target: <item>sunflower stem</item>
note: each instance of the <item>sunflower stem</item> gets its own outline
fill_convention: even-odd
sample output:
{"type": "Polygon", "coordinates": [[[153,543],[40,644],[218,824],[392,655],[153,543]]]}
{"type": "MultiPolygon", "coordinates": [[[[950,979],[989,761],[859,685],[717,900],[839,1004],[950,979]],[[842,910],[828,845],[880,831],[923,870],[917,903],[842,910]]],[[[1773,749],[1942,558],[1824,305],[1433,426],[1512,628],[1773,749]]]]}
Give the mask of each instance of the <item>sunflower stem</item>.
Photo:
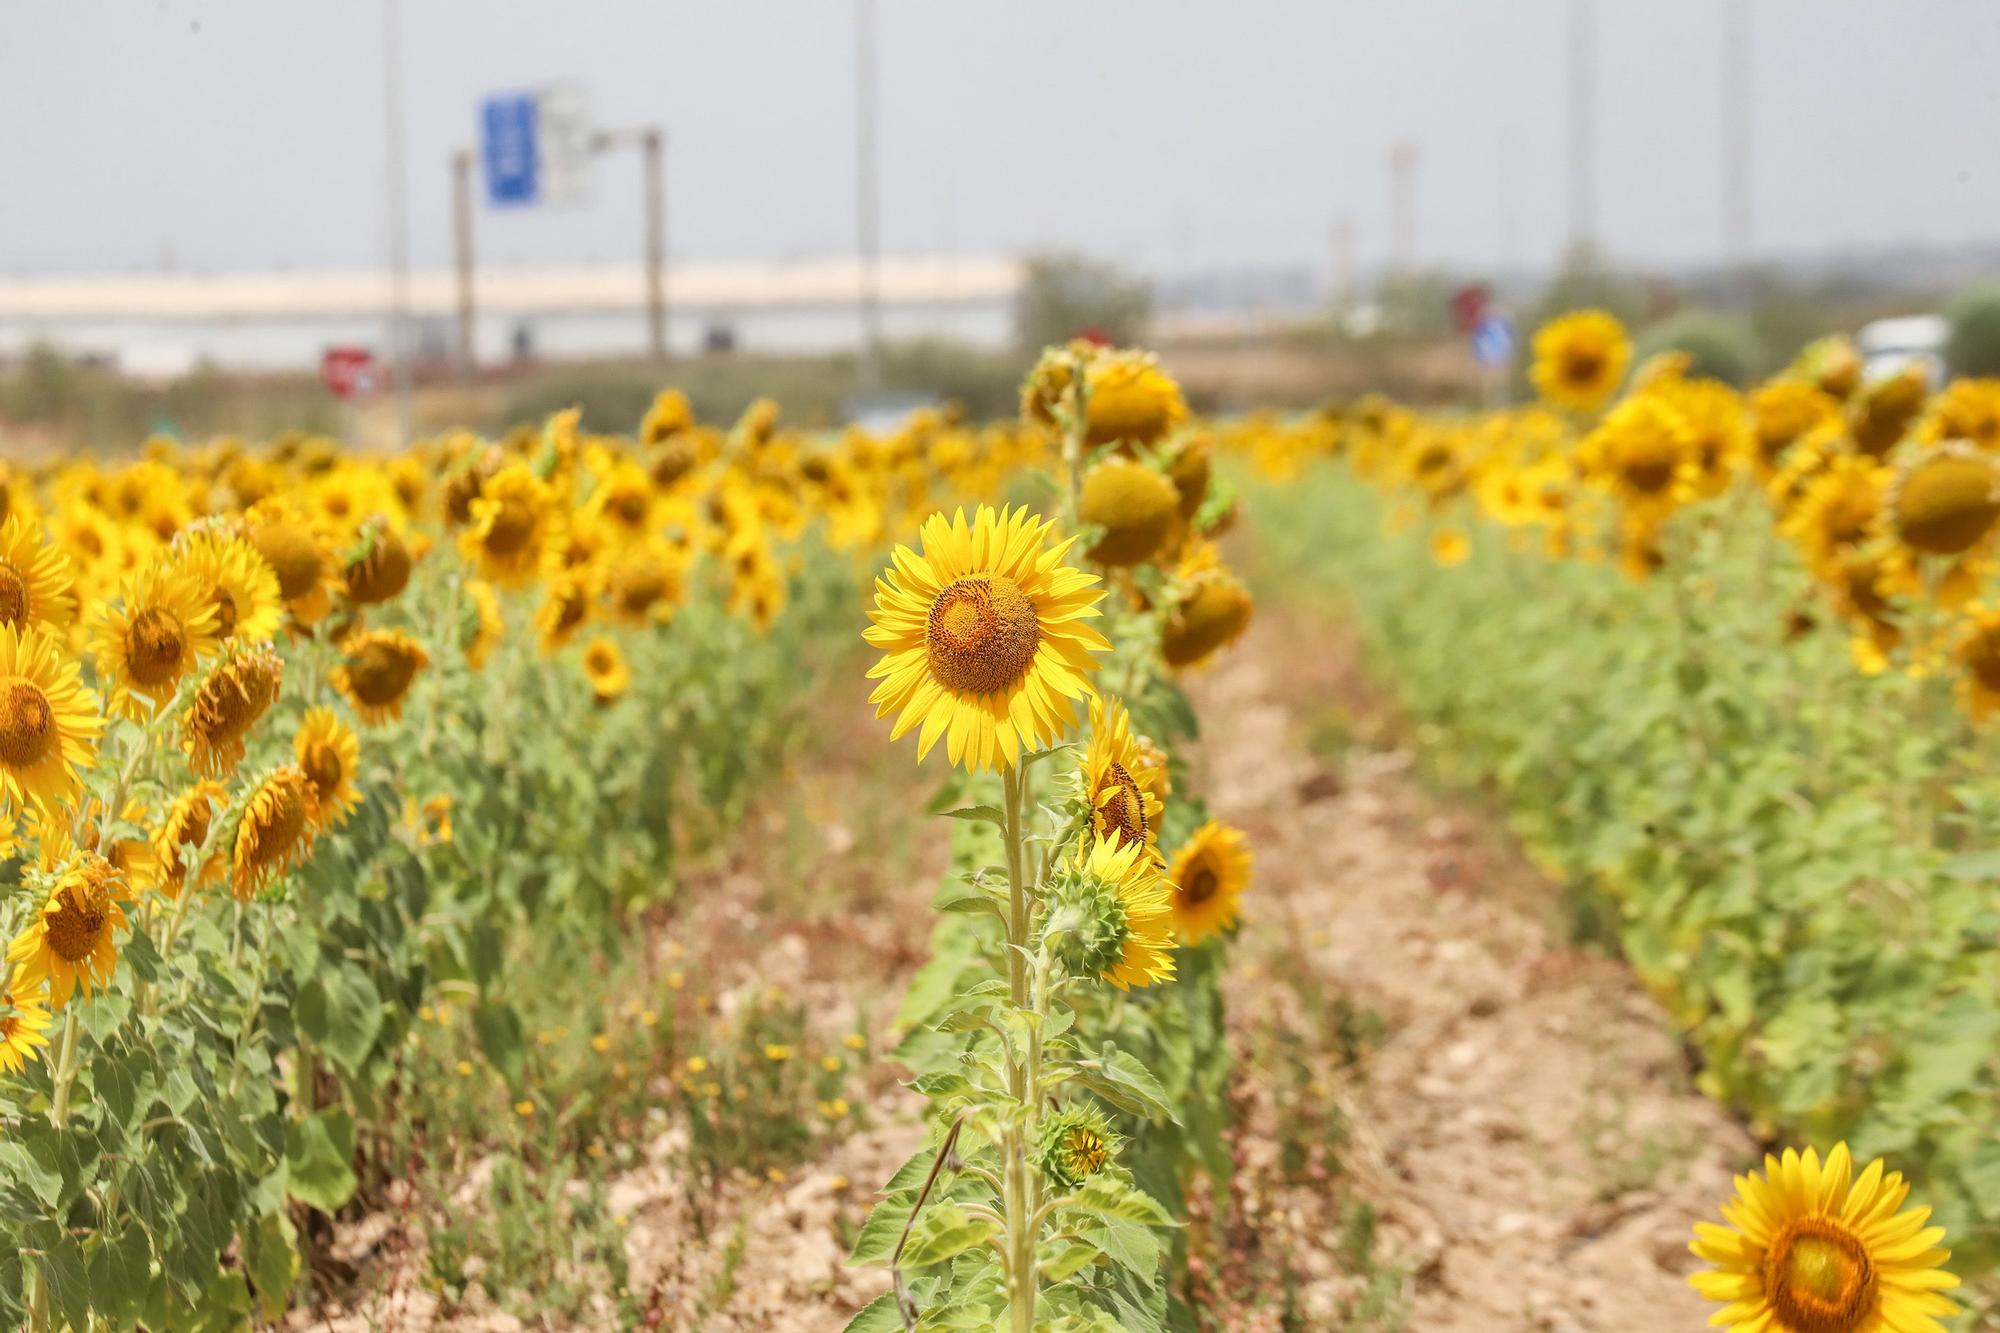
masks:
{"type": "Polygon", "coordinates": [[[58,1050],[54,1088],[50,1114],[52,1126],[60,1129],[68,1118],[72,1089],[78,1069],[78,1053],[80,1024],[78,1003],[73,999],[65,1007],[65,1024],[58,1050]]]}
{"type": "MultiPolygon", "coordinates": [[[[1008,1303],[1013,1333],[1032,1333],[1038,1301],[1034,1215],[1037,1203],[1029,1158],[1037,1115],[1036,1089],[1039,1085],[1039,1040],[1032,1040],[1025,1059],[1010,1042],[1004,1045],[1008,1066],[1009,1091],[1016,1108],[1005,1131],[1003,1144],[1008,1303]]],[[[1038,997],[1031,990],[1028,963],[1032,909],[1023,842],[1024,775],[1021,766],[1010,766],[1004,773],[1004,830],[1011,905],[1007,922],[1007,955],[1010,1001],[1016,1011],[1031,1012],[1038,997]]]]}

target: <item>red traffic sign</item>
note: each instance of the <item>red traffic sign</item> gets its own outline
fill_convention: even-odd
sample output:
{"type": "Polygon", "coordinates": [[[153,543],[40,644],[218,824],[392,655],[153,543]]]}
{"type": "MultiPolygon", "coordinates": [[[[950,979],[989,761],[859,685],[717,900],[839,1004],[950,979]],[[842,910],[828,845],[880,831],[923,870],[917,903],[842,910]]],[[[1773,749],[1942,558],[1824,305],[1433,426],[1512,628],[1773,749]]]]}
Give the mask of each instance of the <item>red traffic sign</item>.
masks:
{"type": "Polygon", "coordinates": [[[322,381],[329,391],[344,400],[351,401],[379,393],[385,385],[387,375],[369,348],[357,345],[336,345],[327,348],[323,354],[320,371],[322,381]]]}
{"type": "Polygon", "coordinates": [[[1462,334],[1470,334],[1480,323],[1487,313],[1491,297],[1490,290],[1483,284],[1474,283],[1459,288],[1451,298],[1451,306],[1456,330],[1462,334]]]}

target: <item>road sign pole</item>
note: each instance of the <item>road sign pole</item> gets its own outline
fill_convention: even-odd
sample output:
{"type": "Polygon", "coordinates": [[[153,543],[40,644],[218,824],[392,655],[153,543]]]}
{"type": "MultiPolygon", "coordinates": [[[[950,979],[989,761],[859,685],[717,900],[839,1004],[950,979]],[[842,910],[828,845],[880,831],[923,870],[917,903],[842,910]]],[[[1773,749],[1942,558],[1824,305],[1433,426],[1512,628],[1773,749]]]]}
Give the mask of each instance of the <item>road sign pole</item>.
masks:
{"type": "Polygon", "coordinates": [[[666,252],[663,155],[664,135],[656,126],[642,132],[640,140],[643,155],[645,202],[645,253],[646,257],[649,337],[652,359],[663,366],[668,360],[665,272],[666,252]]]}
{"type": "Polygon", "coordinates": [[[476,370],[475,313],[472,189],[472,152],[466,148],[453,152],[451,160],[454,226],[454,253],[457,288],[457,357],[461,376],[471,378],[476,370]]]}

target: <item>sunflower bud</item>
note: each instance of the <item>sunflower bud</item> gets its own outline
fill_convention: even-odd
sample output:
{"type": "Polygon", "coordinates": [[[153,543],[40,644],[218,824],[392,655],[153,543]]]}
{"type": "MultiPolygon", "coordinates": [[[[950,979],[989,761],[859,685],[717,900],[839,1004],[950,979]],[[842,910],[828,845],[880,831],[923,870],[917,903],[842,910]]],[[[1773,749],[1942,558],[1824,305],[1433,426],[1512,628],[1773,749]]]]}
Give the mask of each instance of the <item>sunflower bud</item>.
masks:
{"type": "Polygon", "coordinates": [[[1093,871],[1087,862],[1065,866],[1054,878],[1046,899],[1042,943],[1069,977],[1096,978],[1112,970],[1121,961],[1130,931],[1127,913],[1117,886],[1093,871]]]}
{"type": "Polygon", "coordinates": [[[1036,1161],[1051,1180],[1066,1189],[1078,1188],[1107,1165],[1117,1152],[1122,1139],[1111,1129],[1104,1113],[1095,1107],[1076,1106],[1057,1113],[1042,1124],[1036,1146],[1036,1161]]]}

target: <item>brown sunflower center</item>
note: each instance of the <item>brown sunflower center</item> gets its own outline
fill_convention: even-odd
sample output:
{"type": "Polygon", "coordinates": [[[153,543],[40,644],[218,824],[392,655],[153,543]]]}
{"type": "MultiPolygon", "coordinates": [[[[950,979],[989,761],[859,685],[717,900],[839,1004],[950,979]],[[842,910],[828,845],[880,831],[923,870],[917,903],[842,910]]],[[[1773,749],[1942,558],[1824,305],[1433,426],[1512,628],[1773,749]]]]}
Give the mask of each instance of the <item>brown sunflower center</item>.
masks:
{"type": "Polygon", "coordinates": [[[961,578],[945,589],[931,606],[925,641],[931,674],[941,683],[956,692],[979,695],[996,693],[1013,687],[1028,670],[1041,643],[1041,632],[1035,605],[1012,578],[999,574],[961,578]]]}
{"type": "Polygon", "coordinates": [[[300,526],[289,522],[277,522],[253,530],[251,542],[272,568],[278,580],[280,596],[283,600],[294,601],[308,596],[320,581],[323,564],[320,548],[310,533],[300,526]]]}
{"type": "Polygon", "coordinates": [[[345,777],[344,765],[337,747],[325,741],[315,741],[307,746],[299,763],[314,790],[323,797],[338,789],[345,777]]]}
{"type": "Polygon", "coordinates": [[[1100,778],[1093,796],[1098,815],[1100,836],[1110,837],[1115,833],[1119,846],[1145,842],[1148,827],[1143,801],[1136,782],[1129,771],[1121,764],[1112,762],[1100,778]]]}
{"type": "Polygon", "coordinates": [[[1956,556],[1982,539],[2000,517],[2000,478],[1993,465],[1980,458],[1947,455],[1933,459],[1909,473],[1896,498],[1895,517],[1900,535],[1913,549],[1931,554],[1956,556]]]}
{"type": "Polygon", "coordinates": [[[308,814],[304,785],[295,773],[288,779],[282,774],[273,778],[265,789],[270,799],[257,808],[245,826],[252,842],[242,859],[251,866],[275,864],[289,854],[305,830],[308,814]]]}
{"type": "Polygon", "coordinates": [[[370,641],[361,645],[358,651],[348,659],[348,673],[356,695],[363,703],[373,706],[390,704],[401,698],[415,675],[417,664],[415,657],[393,642],[370,641]]]}
{"type": "Polygon", "coordinates": [[[1667,489],[1673,480],[1677,469],[1677,451],[1671,442],[1663,438],[1640,438],[1628,447],[1620,470],[1627,484],[1634,490],[1647,495],[1657,494],[1667,489]]]}
{"type": "Polygon", "coordinates": [[[518,554],[529,542],[537,528],[537,515],[531,504],[524,500],[509,497],[503,500],[492,515],[483,538],[484,547],[494,555],[505,558],[518,554]]]}
{"type": "Polygon", "coordinates": [[[26,620],[30,605],[30,594],[25,576],[10,562],[0,561],[0,623],[19,626],[26,620]]]}
{"type": "Polygon", "coordinates": [[[648,505],[646,494],[635,489],[626,488],[613,495],[608,505],[609,510],[622,522],[634,526],[641,524],[647,516],[648,505]]]}
{"type": "Polygon", "coordinates": [[[1787,1225],[1769,1247],[1764,1263],[1765,1288],[1781,1323],[1796,1333],[1852,1333],[1868,1319],[1876,1304],[1876,1276],[1870,1257],[1858,1238],[1840,1222],[1824,1217],[1800,1217],[1787,1225]]]}
{"type": "Polygon", "coordinates": [[[2000,632],[1989,631],[1980,635],[1970,644],[1965,656],[1966,664],[1980,684],[1988,690],[2000,693],[2000,632]]]}
{"type": "Polygon", "coordinates": [[[185,811],[179,823],[174,845],[200,846],[208,837],[212,819],[212,808],[206,799],[197,798],[185,811]]]}
{"type": "Polygon", "coordinates": [[[1197,906],[1206,902],[1215,896],[1220,886],[1218,877],[1213,869],[1205,865],[1197,868],[1180,887],[1181,898],[1187,906],[1197,906]]]}
{"type": "Polygon", "coordinates": [[[58,738],[53,709],[45,693],[36,684],[24,679],[16,678],[7,684],[0,698],[0,764],[15,769],[30,767],[43,759],[55,748],[58,738]]]}
{"type": "Polygon", "coordinates": [[[79,872],[77,880],[57,891],[57,911],[44,916],[47,944],[64,961],[73,965],[90,956],[100,943],[109,920],[110,906],[110,866],[99,858],[91,858],[95,864],[88,864],[79,872]]]}
{"type": "Polygon", "coordinates": [[[153,688],[168,684],[177,678],[183,663],[187,642],[185,629],[177,615],[163,608],[149,606],[132,619],[128,628],[126,646],[127,668],[134,682],[143,688],[153,688]]]}
{"type": "Polygon", "coordinates": [[[1605,367],[1605,357],[1594,348],[1571,348],[1564,353],[1561,363],[1563,379],[1570,385],[1584,387],[1595,384],[1605,367]]]}
{"type": "Polygon", "coordinates": [[[233,635],[240,620],[240,613],[235,599],[232,593],[226,589],[218,587],[214,592],[212,600],[218,635],[226,641],[233,635]]]}

